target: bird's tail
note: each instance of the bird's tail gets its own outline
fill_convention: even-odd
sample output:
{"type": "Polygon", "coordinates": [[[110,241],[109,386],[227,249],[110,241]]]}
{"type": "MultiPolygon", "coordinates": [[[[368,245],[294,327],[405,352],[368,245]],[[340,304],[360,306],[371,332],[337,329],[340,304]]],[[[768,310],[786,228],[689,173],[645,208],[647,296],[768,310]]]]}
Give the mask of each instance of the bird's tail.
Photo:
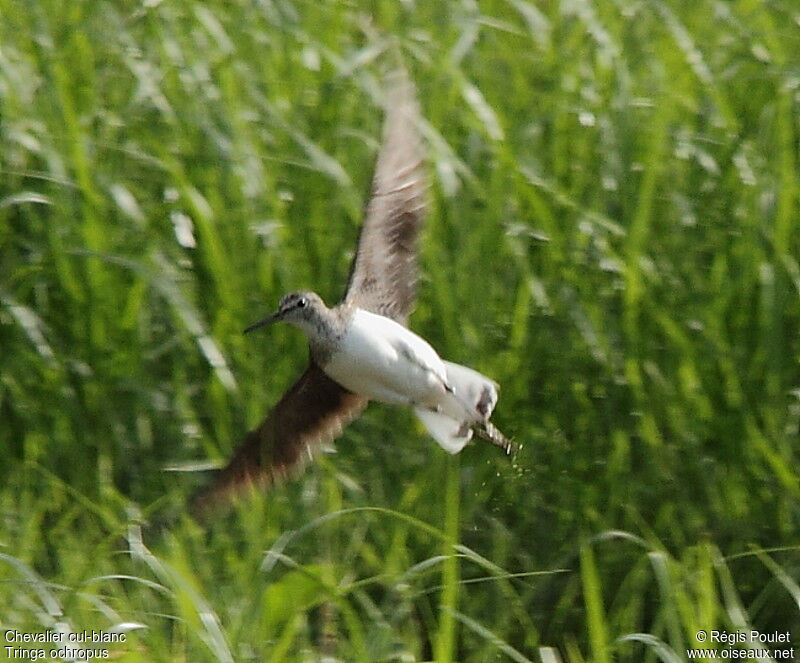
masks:
{"type": "Polygon", "coordinates": [[[449,362],[445,362],[449,391],[445,393],[439,403],[439,409],[435,411],[421,407],[415,408],[416,413],[434,439],[447,451],[452,454],[459,453],[472,437],[474,433],[509,452],[512,444],[488,421],[498,400],[497,386],[492,380],[469,368],[449,362]]]}

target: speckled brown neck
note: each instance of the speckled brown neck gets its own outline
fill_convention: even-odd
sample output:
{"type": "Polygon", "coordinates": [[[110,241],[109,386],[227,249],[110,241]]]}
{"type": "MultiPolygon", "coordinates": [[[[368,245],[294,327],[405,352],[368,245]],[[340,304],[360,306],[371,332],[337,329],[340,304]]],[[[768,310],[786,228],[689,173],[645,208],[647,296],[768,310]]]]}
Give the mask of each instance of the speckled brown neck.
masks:
{"type": "Polygon", "coordinates": [[[313,326],[313,332],[309,333],[311,357],[319,366],[324,368],[332,355],[338,348],[346,332],[347,326],[355,309],[347,303],[330,309],[315,308],[309,311],[309,321],[313,326]]]}

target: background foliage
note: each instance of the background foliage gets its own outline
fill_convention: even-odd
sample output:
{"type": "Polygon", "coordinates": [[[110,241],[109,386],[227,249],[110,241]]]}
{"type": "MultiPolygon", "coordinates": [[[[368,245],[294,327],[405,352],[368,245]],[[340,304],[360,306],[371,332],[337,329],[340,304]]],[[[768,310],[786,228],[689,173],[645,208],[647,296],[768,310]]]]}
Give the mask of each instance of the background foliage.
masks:
{"type": "Polygon", "coordinates": [[[799,630],[797,577],[800,271],[797,228],[800,14],[794,1],[500,0],[449,2],[0,0],[0,533],[0,625],[5,629],[129,629],[127,644],[111,648],[120,661],[301,661],[326,655],[349,661],[682,661],[698,629],[799,630]],[[422,249],[424,280],[413,326],[447,357],[491,374],[503,387],[495,421],[523,447],[512,464],[487,446],[474,445],[452,460],[432,444],[408,412],[375,405],[298,479],[240,505],[231,517],[201,526],[183,514],[184,501],[205,476],[177,470],[223,460],[302,369],[305,340],[288,328],[244,338],[240,329],[272,309],[284,290],[313,286],[331,303],[342,293],[380,132],[381,79],[400,53],[419,87],[432,179],[430,213],[422,249]]]}

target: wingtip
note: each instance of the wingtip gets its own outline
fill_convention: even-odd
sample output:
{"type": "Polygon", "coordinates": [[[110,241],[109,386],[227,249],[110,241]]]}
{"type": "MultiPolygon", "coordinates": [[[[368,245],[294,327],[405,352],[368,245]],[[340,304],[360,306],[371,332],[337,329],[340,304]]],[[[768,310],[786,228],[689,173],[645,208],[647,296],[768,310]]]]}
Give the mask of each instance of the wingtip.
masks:
{"type": "Polygon", "coordinates": [[[216,495],[216,491],[211,490],[211,486],[202,488],[195,492],[189,500],[188,507],[188,512],[193,519],[200,523],[206,523],[216,516],[218,517],[224,515],[232,506],[233,502],[216,495]]]}
{"type": "Polygon", "coordinates": [[[221,471],[218,475],[213,478],[209,484],[198,489],[189,500],[188,511],[195,520],[201,523],[206,523],[213,519],[222,517],[230,511],[241,497],[249,492],[256,493],[257,486],[251,479],[232,480],[221,471]]]}
{"type": "Polygon", "coordinates": [[[407,70],[403,67],[399,67],[386,74],[384,82],[384,108],[388,119],[395,115],[401,115],[416,122],[420,113],[417,88],[407,70]]]}
{"type": "Polygon", "coordinates": [[[222,519],[236,509],[237,505],[247,504],[251,500],[264,493],[264,487],[272,482],[253,482],[243,484],[220,486],[212,484],[198,490],[190,499],[188,505],[188,513],[197,523],[205,525],[222,519]]]}

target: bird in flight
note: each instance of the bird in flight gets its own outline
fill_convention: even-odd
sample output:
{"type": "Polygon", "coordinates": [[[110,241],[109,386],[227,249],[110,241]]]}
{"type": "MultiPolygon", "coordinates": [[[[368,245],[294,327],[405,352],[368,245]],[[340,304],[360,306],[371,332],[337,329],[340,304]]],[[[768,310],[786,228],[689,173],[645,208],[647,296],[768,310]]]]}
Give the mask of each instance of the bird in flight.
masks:
{"type": "Polygon", "coordinates": [[[310,364],[257,428],[249,433],[226,467],[193,498],[193,511],[199,514],[224,505],[245,487],[267,486],[302,465],[314,449],[334,438],[364,409],[369,400],[412,407],[433,438],[449,453],[458,453],[475,434],[510,453],[513,446],[489,420],[498,398],[496,383],[470,368],[442,360],[433,348],[405,326],[416,299],[416,269],[417,238],[426,212],[426,183],[419,126],[419,112],[413,86],[405,74],[397,73],[389,83],[382,140],[366,213],[343,301],[329,309],[315,292],[293,292],[281,298],[277,312],[246,328],[246,332],[283,320],[305,332],[310,342],[310,364]]]}

